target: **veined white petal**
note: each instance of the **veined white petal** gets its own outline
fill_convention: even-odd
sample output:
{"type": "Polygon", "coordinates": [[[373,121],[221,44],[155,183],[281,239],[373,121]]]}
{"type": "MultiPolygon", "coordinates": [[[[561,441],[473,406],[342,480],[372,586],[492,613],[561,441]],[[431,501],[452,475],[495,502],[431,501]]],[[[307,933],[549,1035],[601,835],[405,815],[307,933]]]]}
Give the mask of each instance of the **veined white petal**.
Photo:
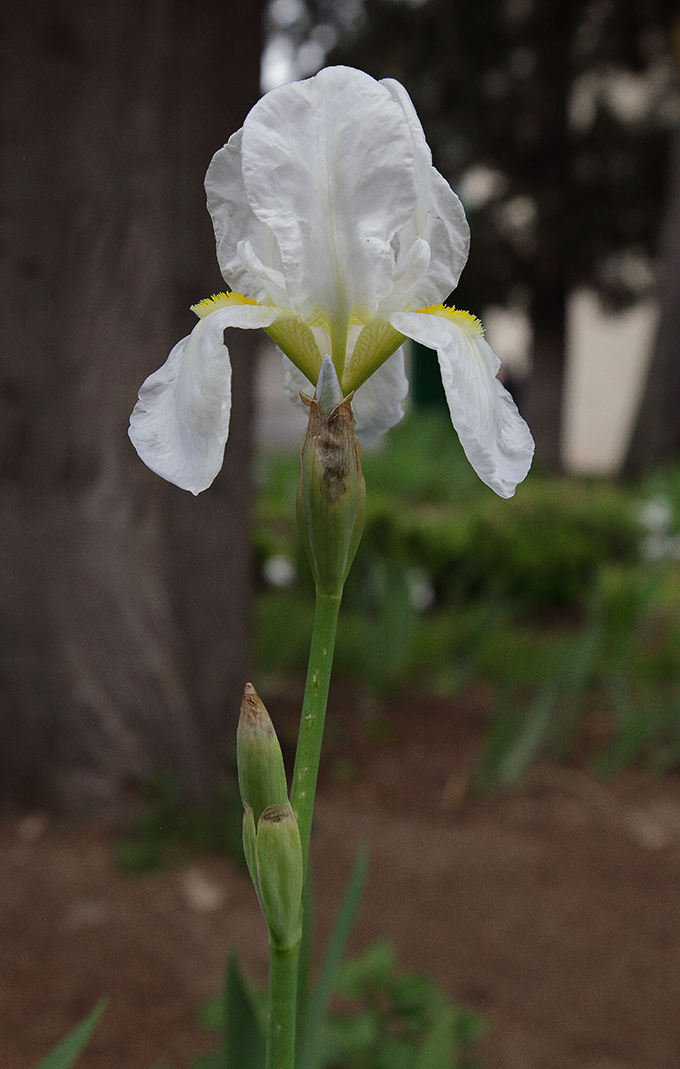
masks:
{"type": "MultiPolygon", "coordinates": [[[[352,406],[356,421],[355,432],[362,444],[370,444],[398,423],[404,416],[403,403],[408,393],[409,384],[405,374],[404,348],[399,348],[366,382],[355,391],[352,406]]],[[[284,355],[284,389],[289,399],[299,407],[305,407],[299,397],[301,392],[309,396],[313,395],[315,387],[284,355]]]]}
{"type": "Polygon", "coordinates": [[[420,238],[415,238],[409,248],[404,249],[400,246],[393,273],[395,285],[392,296],[394,297],[397,291],[405,295],[410,295],[416,285],[422,278],[428,269],[431,257],[431,250],[428,242],[420,238]]]}
{"type": "Polygon", "coordinates": [[[242,144],[242,172],[248,200],[256,216],[273,231],[278,242],[291,308],[305,320],[346,327],[352,309],[359,305],[368,317],[392,288],[392,237],[414,214],[417,204],[413,140],[402,108],[393,100],[387,89],[364,73],[344,67],[330,67],[306,81],[286,84],[268,93],[253,107],[244,124],[242,144]]]}
{"type": "Polygon", "coordinates": [[[267,294],[274,303],[281,307],[287,307],[288,301],[285,285],[285,281],[282,272],[266,265],[262,261],[257,255],[250,240],[238,241],[237,252],[242,264],[251,275],[261,282],[267,294]]]}
{"type": "Polygon", "coordinates": [[[221,468],[229,429],[231,401],[231,368],[228,351],[223,341],[224,329],[232,326],[250,329],[269,326],[281,314],[278,309],[250,304],[218,308],[198,322],[191,333],[174,347],[164,365],[146,379],[139,392],[139,399],[130,418],[129,436],[141,459],[157,474],[178,486],[197,494],[209,486],[221,468]]]}
{"type": "MultiPolygon", "coordinates": [[[[406,250],[420,237],[430,245],[430,260],[426,271],[415,282],[406,304],[413,308],[442,302],[457,285],[469,252],[469,228],[461,202],[444,178],[432,165],[432,156],[419,119],[409,95],[402,85],[393,79],[384,79],[382,82],[402,109],[410,129],[415,149],[415,166],[418,190],[418,202],[416,212],[398,233],[400,248],[406,250]]],[[[389,297],[381,306],[381,312],[397,309],[394,300],[389,297]]]]}
{"type": "Polygon", "coordinates": [[[222,274],[231,289],[257,300],[285,306],[287,302],[282,298],[280,289],[273,288],[265,270],[278,271],[281,279],[281,259],[275,236],[266,224],[257,218],[249,204],[243,180],[241,161],[241,143],[243,130],[239,130],[231,136],[227,144],[214,155],[206,173],[205,184],[208,209],[212,219],[216,240],[217,256],[222,274]],[[244,242],[248,244],[253,262],[240,254],[240,247],[244,242]],[[254,264],[259,264],[264,270],[254,269],[254,264]]]}
{"type": "Polygon", "coordinates": [[[471,325],[461,314],[458,321],[455,314],[432,314],[428,312],[401,312],[387,317],[395,328],[418,343],[437,350],[444,388],[452,420],[469,461],[482,480],[500,496],[506,498],[513,496],[517,484],[523,480],[528,472],[534,452],[533,439],[511,396],[496,377],[500,362],[484,338],[480,327],[471,325]]]}
{"type": "Polygon", "coordinates": [[[405,372],[404,350],[401,346],[389,359],[379,367],[355,393],[352,405],[356,422],[355,433],[363,445],[372,443],[398,423],[404,416],[403,403],[408,395],[409,385],[405,372]]]}

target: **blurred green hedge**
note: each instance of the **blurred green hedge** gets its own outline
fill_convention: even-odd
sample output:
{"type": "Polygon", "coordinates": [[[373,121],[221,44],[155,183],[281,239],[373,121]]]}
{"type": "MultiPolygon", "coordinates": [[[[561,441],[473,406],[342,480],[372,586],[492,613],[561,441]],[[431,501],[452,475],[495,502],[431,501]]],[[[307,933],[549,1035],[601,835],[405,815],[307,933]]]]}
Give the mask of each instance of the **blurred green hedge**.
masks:
{"type": "Polygon", "coordinates": [[[520,489],[518,496],[509,502],[484,496],[462,508],[408,508],[384,496],[371,502],[363,544],[364,554],[381,554],[425,569],[434,584],[438,603],[446,604],[455,599],[490,596],[515,599],[530,605],[581,605],[600,567],[606,562],[637,559],[642,531],[627,496],[611,487],[539,480],[520,489]]]}

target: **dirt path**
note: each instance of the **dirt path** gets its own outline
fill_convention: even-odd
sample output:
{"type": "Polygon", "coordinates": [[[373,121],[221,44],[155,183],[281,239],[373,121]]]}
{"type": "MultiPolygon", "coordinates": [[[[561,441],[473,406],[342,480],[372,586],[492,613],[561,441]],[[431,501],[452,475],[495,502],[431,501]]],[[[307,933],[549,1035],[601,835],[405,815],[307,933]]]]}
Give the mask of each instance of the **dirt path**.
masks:
{"type": "MultiPolygon", "coordinates": [[[[488,1016],[494,1027],[479,1049],[484,1069],[677,1069],[680,1064],[680,777],[655,780],[629,772],[605,787],[576,772],[545,769],[529,786],[505,796],[465,799],[462,788],[480,729],[473,701],[463,707],[437,702],[416,719],[407,704],[390,711],[388,741],[366,741],[364,712],[348,717],[332,759],[356,773],[352,784],[333,785],[331,761],[320,796],[313,845],[320,935],[326,932],[360,840],[370,840],[371,873],[354,945],[358,948],[380,935],[389,934],[405,967],[432,972],[452,995],[488,1016]]],[[[109,996],[107,1013],[81,1065],[82,1069],[180,1069],[211,1043],[195,1024],[198,1006],[219,988],[226,951],[237,946],[249,974],[265,980],[267,941],[248,880],[220,858],[206,856],[152,876],[125,878],[115,870],[111,835],[102,829],[54,821],[35,815],[6,815],[0,822],[0,1067],[29,1069],[55,1039],[87,1012],[101,993],[109,996]]]]}

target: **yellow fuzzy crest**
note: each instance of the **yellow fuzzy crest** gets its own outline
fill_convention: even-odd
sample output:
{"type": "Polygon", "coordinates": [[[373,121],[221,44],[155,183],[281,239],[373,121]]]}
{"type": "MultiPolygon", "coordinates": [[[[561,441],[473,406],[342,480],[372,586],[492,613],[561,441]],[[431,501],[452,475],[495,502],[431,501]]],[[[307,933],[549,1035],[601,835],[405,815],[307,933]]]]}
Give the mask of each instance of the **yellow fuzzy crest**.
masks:
{"type": "Polygon", "coordinates": [[[441,305],[432,305],[417,310],[421,313],[436,315],[457,322],[462,328],[475,335],[483,337],[484,333],[483,327],[479,319],[471,313],[467,311],[441,305]]]}
{"type": "Polygon", "coordinates": [[[200,318],[204,318],[219,308],[234,305],[259,305],[258,301],[248,298],[237,292],[216,294],[202,300],[195,305],[191,306],[191,310],[200,318]]]}

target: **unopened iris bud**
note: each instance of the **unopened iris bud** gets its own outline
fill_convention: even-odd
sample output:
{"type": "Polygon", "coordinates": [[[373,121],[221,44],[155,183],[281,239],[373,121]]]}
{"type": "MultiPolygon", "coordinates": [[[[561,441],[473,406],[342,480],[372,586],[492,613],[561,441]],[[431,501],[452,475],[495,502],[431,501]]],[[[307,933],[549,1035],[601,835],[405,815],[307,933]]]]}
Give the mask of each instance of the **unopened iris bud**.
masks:
{"type": "Polygon", "coordinates": [[[244,853],[248,869],[251,879],[259,899],[259,891],[257,875],[256,842],[256,828],[252,808],[246,803],[244,803],[244,812],[242,833],[244,853]]]}
{"type": "Polygon", "coordinates": [[[280,806],[287,802],[288,798],[286,775],[281,749],[271,720],[265,707],[251,683],[247,683],[244,692],[237,731],[237,762],[239,786],[242,800],[252,811],[254,825],[256,826],[263,811],[269,806],[280,806]]]}
{"type": "Polygon", "coordinates": [[[302,850],[297,821],[289,802],[282,805],[269,807],[264,810],[257,825],[256,844],[257,883],[261,907],[268,927],[271,941],[279,947],[295,946],[301,935],[303,876],[302,850]]]}
{"type": "Polygon", "coordinates": [[[352,395],[343,399],[333,361],[328,355],[323,361],[314,398],[301,397],[309,408],[309,421],[302,449],[302,472],[297,501],[298,526],[310,563],[318,592],[340,595],[363,532],[366,495],[360,460],[361,448],[354,432],[355,422],[351,406],[352,395]]]}

